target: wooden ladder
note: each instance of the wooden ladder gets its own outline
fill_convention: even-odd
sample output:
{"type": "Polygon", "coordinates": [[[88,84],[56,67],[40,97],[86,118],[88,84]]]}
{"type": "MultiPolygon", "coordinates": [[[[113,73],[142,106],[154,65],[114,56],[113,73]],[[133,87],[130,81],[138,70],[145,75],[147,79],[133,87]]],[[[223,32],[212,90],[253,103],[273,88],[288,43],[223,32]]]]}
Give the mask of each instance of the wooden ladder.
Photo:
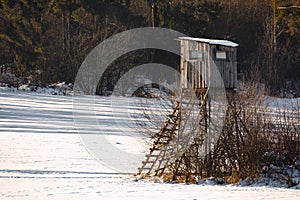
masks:
{"type": "Polygon", "coordinates": [[[189,97],[188,96],[189,100],[187,103],[182,103],[181,112],[181,116],[180,129],[178,132],[179,137],[181,135],[185,135],[182,133],[187,132],[188,136],[193,138],[194,142],[192,143],[188,140],[184,138],[180,139],[179,140],[175,142],[177,146],[176,147],[172,147],[171,151],[169,152],[169,156],[166,160],[164,164],[166,165],[162,167],[163,168],[157,170],[161,170],[162,174],[167,167],[171,168],[171,170],[177,170],[176,168],[180,167],[180,163],[182,159],[189,150],[193,147],[194,143],[197,139],[202,139],[197,137],[196,131],[200,131],[196,128],[201,120],[205,119],[201,111],[202,110],[206,107],[206,102],[208,94],[208,90],[203,96],[202,100],[204,100],[199,104],[195,103],[192,98],[193,97],[189,97]],[[192,112],[195,107],[193,106],[196,106],[198,110],[196,115],[193,121],[192,122],[192,127],[188,128],[187,126],[188,122],[190,119],[192,112]],[[186,112],[184,116],[183,115],[184,110],[186,112]],[[175,154],[180,157],[174,157],[175,154]]]}
{"type": "MultiPolygon", "coordinates": [[[[190,144],[190,141],[186,140],[180,141],[182,147],[181,151],[182,153],[183,154],[172,163],[170,163],[170,167],[173,172],[173,178],[171,179],[175,180],[177,176],[180,176],[183,174],[191,174],[195,173],[198,169],[186,169],[185,163],[185,159],[191,161],[192,157],[196,160],[198,159],[198,149],[194,156],[189,154],[195,150],[193,148],[199,149],[197,148],[200,147],[205,144],[205,139],[204,137],[199,135],[198,131],[204,131],[196,127],[202,123],[202,122],[207,120],[207,105],[208,91],[207,91],[203,94],[202,98],[202,102],[200,102],[197,114],[194,119],[192,123],[192,129],[190,129],[186,130],[185,128],[181,128],[180,135],[183,131],[187,131],[189,136],[193,138],[193,140],[190,144]]],[[[182,120],[182,124],[186,125],[186,120],[189,120],[190,113],[189,109],[187,109],[188,113],[184,120],[183,118],[182,120]]],[[[205,124],[205,131],[207,134],[207,124],[205,124]]],[[[193,163],[196,164],[198,163],[193,163]]]]}
{"type": "MultiPolygon", "coordinates": [[[[156,134],[156,138],[150,150],[149,154],[146,155],[146,159],[142,162],[142,166],[138,170],[138,174],[145,173],[149,175],[154,168],[157,176],[158,172],[163,173],[166,168],[170,165],[172,165],[176,162],[176,158],[175,154],[178,154],[178,150],[183,153],[187,149],[189,148],[189,145],[185,139],[182,141],[177,141],[171,142],[174,138],[178,140],[180,138],[175,138],[176,132],[179,137],[185,131],[187,127],[188,121],[194,110],[195,103],[195,99],[191,96],[185,96],[188,98],[187,101],[183,101],[183,99],[177,103],[173,111],[168,117],[164,125],[160,130],[158,134],[156,134]],[[182,105],[186,113],[184,116],[185,119],[182,119],[182,105]]],[[[192,133],[190,135],[194,135],[196,124],[199,123],[200,115],[197,111],[197,116],[195,121],[193,123],[192,130],[187,131],[192,133]]],[[[206,100],[207,92],[204,99],[206,100]]],[[[196,102],[196,106],[200,106],[196,102]]],[[[180,158],[181,156],[177,157],[180,158]]]]}
{"type": "Polygon", "coordinates": [[[168,119],[165,121],[164,125],[160,130],[154,137],[156,138],[150,150],[149,154],[146,155],[146,159],[142,162],[142,166],[138,169],[138,174],[147,173],[145,174],[150,174],[154,167],[157,166],[156,168],[160,168],[162,164],[165,160],[165,153],[171,149],[168,146],[170,142],[173,138],[177,131],[180,120],[181,113],[180,106],[180,102],[177,102],[171,114],[168,115],[168,119]]]}

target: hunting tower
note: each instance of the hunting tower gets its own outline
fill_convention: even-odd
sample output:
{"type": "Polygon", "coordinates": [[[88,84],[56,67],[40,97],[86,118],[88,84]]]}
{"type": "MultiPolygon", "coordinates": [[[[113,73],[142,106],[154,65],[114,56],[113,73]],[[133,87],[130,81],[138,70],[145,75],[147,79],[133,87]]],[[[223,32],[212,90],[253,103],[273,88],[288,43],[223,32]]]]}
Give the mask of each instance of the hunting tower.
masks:
{"type": "MultiPolygon", "coordinates": [[[[142,164],[138,174],[148,174],[155,173],[155,175],[164,176],[164,174],[171,175],[173,181],[184,176],[188,183],[191,177],[202,176],[204,167],[209,169],[213,166],[205,166],[199,163],[209,163],[214,142],[218,140],[215,136],[217,132],[221,132],[222,130],[208,128],[210,124],[218,124],[213,121],[216,117],[211,117],[212,108],[222,117],[222,113],[219,113],[216,105],[211,106],[211,102],[214,102],[214,92],[208,94],[210,90],[221,89],[225,88],[226,94],[228,101],[232,101],[231,97],[234,97],[235,89],[237,89],[237,48],[238,44],[225,40],[221,40],[185,37],[181,37],[177,39],[180,43],[180,57],[181,55],[180,66],[181,80],[180,82],[182,91],[180,99],[174,107],[172,111],[168,116],[162,128],[153,137],[153,144],[150,150],[142,164]],[[195,95],[190,94],[195,93],[195,95]]],[[[228,112],[223,114],[227,115],[228,112]]]]}

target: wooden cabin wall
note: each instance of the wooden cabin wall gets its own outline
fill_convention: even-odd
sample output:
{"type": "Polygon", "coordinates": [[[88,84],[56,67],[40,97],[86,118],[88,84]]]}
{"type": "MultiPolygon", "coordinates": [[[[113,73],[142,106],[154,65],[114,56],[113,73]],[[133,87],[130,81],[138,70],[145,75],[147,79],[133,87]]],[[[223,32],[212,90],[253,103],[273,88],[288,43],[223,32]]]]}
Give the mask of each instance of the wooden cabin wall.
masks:
{"type": "Polygon", "coordinates": [[[181,40],[181,57],[184,59],[181,59],[181,80],[187,80],[188,83],[186,83],[182,82],[182,86],[183,88],[187,88],[189,83],[191,88],[207,88],[208,82],[205,80],[208,80],[209,74],[209,59],[207,59],[209,56],[209,50],[210,46],[209,45],[205,43],[201,43],[185,40],[181,40]],[[202,59],[191,59],[190,56],[190,52],[192,51],[197,51],[201,53],[202,55],[202,59]]]}
{"type": "Polygon", "coordinates": [[[229,89],[236,88],[237,84],[237,64],[236,59],[237,57],[236,52],[236,48],[224,46],[211,45],[211,56],[218,68],[222,77],[224,84],[225,88],[231,88],[229,89]],[[216,52],[219,51],[225,51],[226,53],[226,59],[217,59],[216,56],[216,52]]]}

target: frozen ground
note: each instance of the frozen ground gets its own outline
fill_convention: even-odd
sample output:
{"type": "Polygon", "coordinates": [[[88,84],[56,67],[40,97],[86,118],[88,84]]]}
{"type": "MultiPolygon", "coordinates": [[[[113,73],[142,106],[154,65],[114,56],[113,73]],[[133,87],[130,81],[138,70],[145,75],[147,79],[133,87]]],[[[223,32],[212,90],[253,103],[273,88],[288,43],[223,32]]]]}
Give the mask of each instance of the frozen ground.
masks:
{"type": "Polygon", "coordinates": [[[122,170],[118,163],[129,166],[131,170],[137,168],[134,163],[139,161],[139,157],[143,156],[146,146],[143,142],[142,137],[127,126],[132,118],[127,113],[126,102],[117,109],[110,108],[110,98],[95,98],[96,106],[89,106],[92,101],[91,97],[82,97],[86,105],[80,112],[85,117],[87,124],[90,121],[88,113],[92,110],[97,119],[97,128],[92,124],[87,125],[87,135],[93,136],[94,133],[105,131],[99,136],[103,141],[93,140],[90,145],[107,147],[105,145],[111,144],[108,149],[103,148],[97,151],[98,155],[94,155],[83,141],[84,137],[77,133],[73,120],[72,105],[72,96],[58,96],[29,93],[13,93],[3,90],[0,94],[0,199],[114,199],[212,199],[300,199],[300,190],[264,187],[242,187],[236,186],[168,184],[143,181],[136,181],[122,170]],[[126,163],[126,159],[118,158],[117,152],[126,152],[132,155],[135,161],[126,163]],[[101,157],[101,151],[105,155],[114,154],[110,157],[101,157]]]}

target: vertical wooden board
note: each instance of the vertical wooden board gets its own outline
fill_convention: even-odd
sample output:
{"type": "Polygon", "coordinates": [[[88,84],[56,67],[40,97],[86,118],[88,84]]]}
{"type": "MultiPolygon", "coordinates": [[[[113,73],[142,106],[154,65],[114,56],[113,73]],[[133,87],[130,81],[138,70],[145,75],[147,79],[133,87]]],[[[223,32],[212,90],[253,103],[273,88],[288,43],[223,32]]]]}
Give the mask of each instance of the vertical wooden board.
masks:
{"type": "Polygon", "coordinates": [[[230,86],[230,62],[227,61],[225,64],[226,68],[226,88],[229,88],[230,86]]]}
{"type": "Polygon", "coordinates": [[[195,69],[194,62],[191,62],[191,78],[192,82],[191,80],[192,84],[192,86],[191,84],[192,88],[195,88],[195,69]]]}
{"type": "Polygon", "coordinates": [[[199,88],[202,88],[203,87],[202,82],[202,61],[200,61],[199,64],[199,88]]]}
{"type": "Polygon", "coordinates": [[[231,61],[230,64],[230,70],[229,83],[230,81],[229,87],[232,88],[233,88],[233,61],[231,61]]]}
{"type": "Polygon", "coordinates": [[[197,73],[198,75],[197,71],[198,73],[197,66],[197,60],[194,64],[194,79],[195,83],[194,84],[194,88],[195,88],[199,87],[196,85],[198,84],[197,81],[197,73]]]}
{"type": "Polygon", "coordinates": [[[186,66],[187,64],[187,77],[186,75],[187,79],[187,85],[188,83],[187,88],[190,84],[190,66],[188,62],[187,62],[186,66]]]}
{"type": "MultiPolygon", "coordinates": [[[[210,85],[210,70],[211,68],[210,63],[211,57],[207,57],[206,64],[206,75],[207,87],[211,86],[210,85]]],[[[213,50],[212,46],[207,44],[208,51],[211,56],[212,54],[212,50],[213,50]]]]}
{"type": "Polygon", "coordinates": [[[205,75],[206,71],[205,58],[202,63],[202,78],[203,88],[207,87],[206,86],[206,84],[205,75]]]}
{"type": "Polygon", "coordinates": [[[204,83],[203,88],[205,88],[206,80],[206,75],[205,77],[206,69],[206,63],[207,51],[206,53],[207,49],[205,44],[203,44],[203,49],[204,53],[202,65],[202,78],[204,83]]]}
{"type": "Polygon", "coordinates": [[[198,88],[197,83],[198,85],[197,80],[197,73],[198,75],[197,71],[198,73],[197,67],[197,63],[199,62],[195,61],[194,64],[194,79],[195,83],[194,84],[194,88],[198,88]]]}
{"type": "Polygon", "coordinates": [[[182,53],[181,51],[182,55],[182,58],[183,62],[182,60],[183,66],[183,75],[182,75],[184,79],[184,86],[182,87],[186,88],[186,81],[187,75],[186,77],[187,73],[186,58],[185,51],[186,45],[184,40],[182,40],[183,45],[182,48],[182,53]]]}
{"type": "Polygon", "coordinates": [[[191,83],[189,83],[190,81],[190,67],[188,63],[186,63],[187,68],[186,73],[186,81],[187,79],[186,84],[186,88],[189,86],[187,85],[191,83]]]}
{"type": "Polygon", "coordinates": [[[193,63],[193,78],[194,84],[193,85],[194,87],[192,88],[197,88],[197,70],[196,65],[197,67],[197,63],[195,60],[193,63]]]}
{"type": "MultiPolygon", "coordinates": [[[[195,86],[195,60],[192,61],[192,65],[193,75],[192,73],[193,77],[193,89],[195,86]]],[[[191,46],[190,51],[195,51],[196,46],[196,42],[194,41],[190,41],[192,45],[191,46]]]]}
{"type": "Polygon", "coordinates": [[[188,83],[187,87],[189,87],[190,83],[190,76],[191,78],[190,73],[190,66],[188,62],[187,65],[187,85],[188,83]]]}
{"type": "Polygon", "coordinates": [[[198,60],[197,63],[197,88],[200,88],[200,60],[198,60]]]}
{"type": "Polygon", "coordinates": [[[204,53],[205,55],[203,61],[203,74],[204,88],[207,88],[208,84],[207,86],[207,79],[206,75],[207,67],[207,59],[210,55],[209,49],[207,44],[205,43],[203,43],[204,49],[204,53]]]}
{"type": "Polygon", "coordinates": [[[228,74],[227,81],[227,87],[230,88],[231,88],[231,82],[230,84],[231,77],[230,79],[231,75],[232,69],[231,71],[232,66],[232,62],[231,61],[227,61],[228,74]]]}
{"type": "Polygon", "coordinates": [[[237,71],[236,66],[236,48],[232,48],[232,69],[233,73],[232,76],[233,74],[232,81],[232,88],[235,88],[236,86],[237,71]]]}
{"type": "Polygon", "coordinates": [[[222,78],[224,83],[224,86],[227,87],[226,78],[227,80],[227,70],[226,65],[223,65],[224,71],[222,78]]]}
{"type": "Polygon", "coordinates": [[[183,40],[180,40],[180,74],[181,72],[180,77],[181,77],[180,81],[180,84],[181,88],[184,88],[185,84],[184,86],[184,76],[185,72],[184,67],[183,49],[184,43],[183,45],[183,40]]]}
{"type": "Polygon", "coordinates": [[[189,71],[190,69],[189,73],[190,87],[194,88],[193,87],[193,68],[192,70],[193,66],[189,63],[189,71]]]}
{"type": "Polygon", "coordinates": [[[234,81],[233,86],[234,90],[236,88],[238,88],[237,73],[237,63],[238,62],[234,61],[234,81]]]}
{"type": "Polygon", "coordinates": [[[226,88],[230,88],[230,74],[231,62],[228,62],[228,61],[224,63],[226,66],[226,72],[227,70],[226,76],[227,74],[226,81],[226,88]]]}
{"type": "Polygon", "coordinates": [[[224,66],[226,70],[226,86],[225,86],[226,88],[230,87],[230,77],[229,79],[230,75],[230,60],[229,62],[230,58],[230,55],[229,48],[226,48],[227,56],[226,60],[224,60],[224,66]]]}
{"type": "Polygon", "coordinates": [[[202,88],[202,80],[201,76],[202,70],[202,61],[203,60],[199,61],[198,66],[199,64],[199,88],[202,88]]]}
{"type": "Polygon", "coordinates": [[[181,74],[182,80],[182,87],[185,88],[186,88],[187,69],[186,62],[186,58],[185,51],[186,45],[184,40],[181,40],[181,45],[182,43],[181,50],[181,56],[182,72],[182,76],[181,74]]]}
{"type": "Polygon", "coordinates": [[[194,88],[197,88],[197,61],[195,61],[194,64],[193,68],[194,72],[193,75],[194,73],[194,88]]]}
{"type": "Polygon", "coordinates": [[[230,88],[233,88],[233,79],[234,73],[233,69],[234,67],[233,52],[233,48],[230,48],[230,78],[229,76],[230,80],[229,79],[230,83],[230,88]]]}
{"type": "Polygon", "coordinates": [[[185,81],[184,84],[184,88],[186,88],[187,78],[187,71],[188,71],[187,67],[188,67],[186,62],[184,59],[183,64],[184,68],[184,72],[182,76],[183,76],[185,81]]]}
{"type": "Polygon", "coordinates": [[[199,61],[198,64],[198,88],[201,88],[201,61],[199,61]]]}
{"type": "MultiPolygon", "coordinates": [[[[205,66],[205,76],[206,86],[209,87],[210,85],[210,78],[209,74],[210,68],[209,55],[207,58],[206,56],[205,63],[206,61],[205,66]]],[[[207,52],[209,52],[209,54],[211,54],[211,50],[212,50],[211,46],[207,45],[206,44],[207,52]]]]}
{"type": "Polygon", "coordinates": [[[214,65],[213,67],[214,64],[212,60],[209,61],[211,61],[210,64],[210,83],[211,85],[209,86],[214,87],[216,86],[215,81],[216,81],[215,78],[215,71],[217,70],[214,70],[214,65]]]}
{"type": "Polygon", "coordinates": [[[187,50],[189,47],[188,46],[189,44],[187,40],[184,40],[184,56],[185,60],[189,60],[189,54],[187,54],[187,50]]]}
{"type": "Polygon", "coordinates": [[[225,66],[223,61],[219,61],[220,65],[219,63],[220,69],[220,75],[222,79],[224,86],[226,85],[226,82],[224,77],[226,73],[226,66],[225,66]]]}
{"type": "Polygon", "coordinates": [[[225,84],[223,76],[224,76],[224,66],[222,61],[218,60],[219,61],[215,61],[216,65],[219,70],[222,80],[220,80],[224,82],[224,84],[225,84]]]}
{"type": "Polygon", "coordinates": [[[215,64],[218,66],[219,72],[220,77],[218,78],[222,79],[218,81],[223,81],[224,83],[224,77],[223,79],[224,73],[225,69],[224,71],[224,66],[222,62],[220,61],[219,61],[215,64]]]}
{"type": "Polygon", "coordinates": [[[202,43],[203,57],[201,65],[202,71],[201,70],[202,82],[202,88],[205,88],[205,61],[207,53],[206,52],[205,44],[202,43]]]}
{"type": "Polygon", "coordinates": [[[224,84],[225,88],[226,86],[226,68],[225,64],[222,68],[222,76],[221,74],[224,84]]]}
{"type": "Polygon", "coordinates": [[[187,51],[188,47],[188,41],[184,40],[184,46],[183,50],[184,54],[184,60],[185,58],[184,62],[184,66],[185,70],[184,76],[186,81],[185,84],[185,88],[187,88],[188,80],[188,61],[187,63],[188,57],[187,51]]]}
{"type": "Polygon", "coordinates": [[[223,63],[222,61],[218,61],[218,65],[220,66],[221,70],[221,74],[222,80],[224,84],[225,88],[226,86],[226,67],[223,63]]]}
{"type": "Polygon", "coordinates": [[[233,54],[234,58],[234,88],[237,88],[238,87],[237,74],[237,48],[234,48],[234,56],[233,54]]]}
{"type": "Polygon", "coordinates": [[[191,63],[189,63],[190,69],[189,67],[190,71],[190,85],[191,83],[190,87],[193,88],[193,65],[192,67],[191,63]]]}
{"type": "Polygon", "coordinates": [[[233,83],[232,79],[233,75],[232,66],[232,61],[230,62],[229,71],[229,81],[228,79],[229,83],[229,88],[232,88],[232,83],[233,83]]]}
{"type": "MultiPolygon", "coordinates": [[[[204,74],[205,86],[208,87],[208,72],[207,74],[208,66],[208,60],[207,55],[204,60],[204,74]]],[[[207,53],[209,50],[209,49],[207,45],[205,45],[206,51],[207,53]]]]}
{"type": "Polygon", "coordinates": [[[233,61],[237,61],[237,48],[233,48],[233,61]]]}
{"type": "MultiPolygon", "coordinates": [[[[198,59],[196,63],[196,86],[194,87],[199,88],[200,87],[200,83],[198,82],[200,82],[199,73],[199,65],[200,59],[198,59]]],[[[196,49],[199,53],[200,47],[200,46],[199,42],[197,42],[196,49]]]]}
{"type": "Polygon", "coordinates": [[[231,88],[234,88],[234,78],[235,74],[234,69],[234,61],[231,61],[231,78],[230,76],[231,80],[231,88]]]}
{"type": "Polygon", "coordinates": [[[208,82],[209,82],[208,84],[210,87],[213,81],[212,78],[212,65],[211,67],[212,63],[212,61],[209,57],[208,62],[208,82]]]}

